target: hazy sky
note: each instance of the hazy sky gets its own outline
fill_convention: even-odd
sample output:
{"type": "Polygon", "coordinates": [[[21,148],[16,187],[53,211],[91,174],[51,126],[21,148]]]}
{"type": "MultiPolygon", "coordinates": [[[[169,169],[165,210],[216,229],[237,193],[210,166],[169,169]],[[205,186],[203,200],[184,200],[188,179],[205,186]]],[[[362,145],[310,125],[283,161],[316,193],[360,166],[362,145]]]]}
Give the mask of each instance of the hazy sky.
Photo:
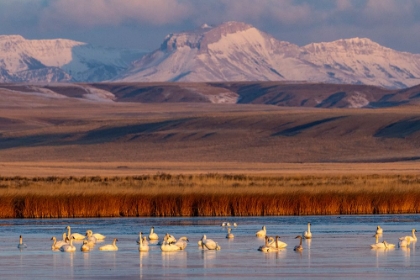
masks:
{"type": "Polygon", "coordinates": [[[167,34],[194,29],[204,23],[216,25],[226,21],[240,21],[248,23],[278,39],[302,45],[312,42],[330,41],[342,38],[367,37],[385,46],[399,50],[420,53],[420,0],[0,0],[0,34],[19,34],[29,39],[66,38],[104,46],[133,48],[152,50],[158,48],[167,34]]]}

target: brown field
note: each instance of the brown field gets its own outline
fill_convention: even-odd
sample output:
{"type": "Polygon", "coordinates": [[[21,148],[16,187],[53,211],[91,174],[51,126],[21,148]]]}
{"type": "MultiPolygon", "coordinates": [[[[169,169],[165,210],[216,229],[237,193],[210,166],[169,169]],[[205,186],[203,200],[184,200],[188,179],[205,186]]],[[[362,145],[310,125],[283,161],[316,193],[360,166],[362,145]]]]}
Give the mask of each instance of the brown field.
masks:
{"type": "Polygon", "coordinates": [[[183,103],[148,104],[125,102],[117,103],[95,102],[71,98],[49,98],[28,94],[17,95],[13,92],[0,90],[0,177],[0,216],[5,217],[61,217],[235,215],[304,215],[390,213],[418,213],[420,205],[420,192],[417,181],[420,168],[420,107],[412,105],[378,109],[333,109],[280,107],[271,105],[183,103]]]}

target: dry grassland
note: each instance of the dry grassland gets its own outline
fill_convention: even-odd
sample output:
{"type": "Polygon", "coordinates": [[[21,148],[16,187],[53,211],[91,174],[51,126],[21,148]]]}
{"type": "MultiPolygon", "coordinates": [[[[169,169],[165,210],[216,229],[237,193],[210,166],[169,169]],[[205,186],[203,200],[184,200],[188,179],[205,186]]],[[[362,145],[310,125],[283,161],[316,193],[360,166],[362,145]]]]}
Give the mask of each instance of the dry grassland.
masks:
{"type": "Polygon", "coordinates": [[[286,108],[264,105],[166,104],[101,103],[71,99],[51,99],[5,91],[0,93],[0,177],[0,217],[11,218],[162,216],[329,215],[336,214],[419,213],[420,203],[419,175],[420,165],[420,108],[416,106],[377,110],[357,109],[324,109],[286,108]]]}

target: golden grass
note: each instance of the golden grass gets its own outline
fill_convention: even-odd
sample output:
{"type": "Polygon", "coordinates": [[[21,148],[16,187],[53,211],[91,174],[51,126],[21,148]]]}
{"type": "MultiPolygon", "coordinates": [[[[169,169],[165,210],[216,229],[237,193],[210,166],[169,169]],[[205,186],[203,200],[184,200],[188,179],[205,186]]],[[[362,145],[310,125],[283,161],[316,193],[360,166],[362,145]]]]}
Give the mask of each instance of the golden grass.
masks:
{"type": "Polygon", "coordinates": [[[98,176],[86,177],[0,177],[0,218],[53,218],[84,217],[191,216],[248,216],[271,215],[312,215],[420,213],[420,175],[318,175],[296,175],[278,176],[256,175],[231,175],[214,173],[190,175],[174,175],[161,173],[154,175],[115,177],[102,177],[98,176]]]}

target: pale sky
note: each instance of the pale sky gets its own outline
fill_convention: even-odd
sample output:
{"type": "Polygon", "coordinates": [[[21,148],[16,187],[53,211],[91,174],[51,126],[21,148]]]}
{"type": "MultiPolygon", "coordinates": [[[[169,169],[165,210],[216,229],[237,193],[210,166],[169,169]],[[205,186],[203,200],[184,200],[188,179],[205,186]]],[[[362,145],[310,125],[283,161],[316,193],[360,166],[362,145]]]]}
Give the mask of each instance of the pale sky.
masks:
{"type": "Polygon", "coordinates": [[[288,41],[301,46],[313,42],[331,41],[343,38],[366,37],[382,45],[401,51],[420,53],[420,0],[0,0],[0,35],[19,34],[29,39],[65,38],[104,46],[153,50],[158,48],[167,34],[180,32],[194,29],[205,23],[216,25],[226,21],[240,21],[248,23],[280,40],[288,41]]]}

